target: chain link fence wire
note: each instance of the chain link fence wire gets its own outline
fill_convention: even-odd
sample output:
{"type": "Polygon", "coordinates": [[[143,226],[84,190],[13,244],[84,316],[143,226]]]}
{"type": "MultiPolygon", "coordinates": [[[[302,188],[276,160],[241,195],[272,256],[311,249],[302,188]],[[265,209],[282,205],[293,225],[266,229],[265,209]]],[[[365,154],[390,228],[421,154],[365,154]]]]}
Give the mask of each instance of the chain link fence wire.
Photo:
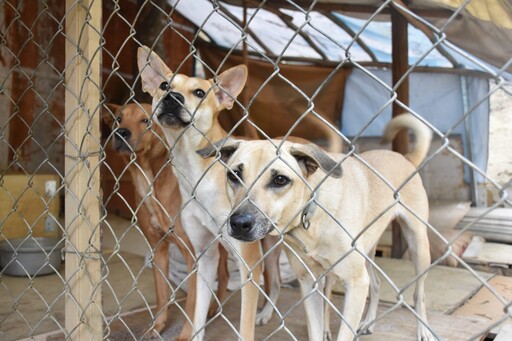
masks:
{"type": "MultiPolygon", "coordinates": [[[[266,314],[257,315],[256,339],[308,339],[303,306],[312,300],[321,300],[331,321],[325,335],[336,338],[340,323],[344,323],[342,286],[330,277],[334,267],[355,254],[364,257],[371,276],[383,282],[376,318],[367,322],[375,336],[364,336],[358,326],[349,326],[355,339],[416,339],[416,322],[426,325],[437,339],[491,340],[511,323],[510,245],[512,241],[511,176],[507,142],[495,143],[497,132],[506,137],[512,98],[512,7],[507,2],[467,0],[456,5],[447,1],[259,1],[160,0],[148,1],[44,1],[0,0],[0,101],[4,109],[0,114],[0,339],[83,340],[184,339],[205,334],[205,339],[239,339],[241,288],[256,285],[266,314]],[[244,91],[234,100],[233,109],[218,115],[228,137],[290,140],[295,136],[311,140],[328,151],[345,153],[340,162],[342,168],[349,158],[361,162],[393,190],[396,200],[350,239],[350,250],[318,276],[298,255],[305,244],[281,234],[269,245],[262,244],[262,256],[256,264],[246,263],[235,240],[226,235],[230,212],[219,212],[210,199],[225,191],[224,174],[215,188],[204,188],[214,172],[238,176],[219,155],[209,160],[203,172],[183,166],[178,153],[188,135],[195,135],[204,147],[219,140],[199,122],[202,106],[187,109],[190,122],[175,137],[158,128],[151,105],[152,98],[142,90],[136,50],[144,45],[159,55],[174,73],[169,82],[172,90],[181,79],[177,74],[214,79],[200,97],[222,92],[221,72],[242,63],[250,70],[244,91]],[[429,196],[431,218],[421,222],[427,227],[433,259],[427,270],[426,292],[429,324],[415,311],[411,290],[423,273],[415,275],[399,228],[389,226],[376,248],[377,258],[358,249],[357,244],[377,220],[398,204],[419,219],[419,215],[401,201],[401,187],[395,188],[360,156],[365,150],[391,148],[403,153],[415,144],[414,138],[402,133],[392,146],[378,144],[384,127],[393,115],[408,111],[429,127],[434,137],[426,159],[417,168],[429,196]],[[203,284],[213,297],[208,320],[196,330],[192,329],[194,301],[187,295],[203,284]],[[313,278],[301,294],[287,258],[280,250],[285,250],[313,278]],[[272,292],[272,269],[279,265],[284,289],[272,292]],[[186,227],[209,224],[214,232],[201,237],[186,227]],[[206,258],[219,269],[208,275],[200,270],[206,258]],[[202,211],[203,222],[190,217],[194,210],[202,211]],[[263,264],[266,270],[264,281],[256,275],[263,264]],[[238,263],[248,268],[240,276],[238,263]],[[216,283],[206,278],[217,272],[216,283]],[[180,190],[175,177],[182,179],[180,190]]],[[[299,218],[311,203],[334,219],[333,214],[317,200],[317,188],[311,187],[311,199],[289,217],[299,218]]],[[[247,195],[240,204],[257,204],[250,196],[262,174],[252,183],[245,184],[247,195]]],[[[282,162],[281,142],[277,141],[275,158],[264,170],[282,162]]],[[[337,227],[348,232],[341,221],[337,227]]]]}

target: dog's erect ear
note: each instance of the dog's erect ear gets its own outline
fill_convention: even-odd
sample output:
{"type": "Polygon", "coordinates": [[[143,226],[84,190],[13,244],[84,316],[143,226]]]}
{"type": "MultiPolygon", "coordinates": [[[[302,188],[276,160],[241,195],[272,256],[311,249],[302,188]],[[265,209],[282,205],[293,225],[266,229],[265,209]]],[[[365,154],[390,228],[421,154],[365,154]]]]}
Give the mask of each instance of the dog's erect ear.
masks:
{"type": "Polygon", "coordinates": [[[102,109],[101,114],[103,122],[109,126],[110,127],[112,127],[116,113],[121,106],[116,104],[110,103],[106,103],[105,105],[104,103],[104,108],[102,109]]]}
{"type": "Polygon", "coordinates": [[[313,144],[294,144],[289,151],[291,155],[295,158],[307,176],[311,175],[320,167],[326,174],[339,179],[342,175],[342,167],[321,149],[317,146],[313,144]]]}
{"type": "Polygon", "coordinates": [[[219,87],[215,89],[215,94],[221,105],[223,109],[230,109],[233,107],[234,101],[241,92],[246,83],[248,74],[247,67],[244,65],[239,65],[225,71],[219,75],[217,79],[219,87]]]}
{"type": "Polygon", "coordinates": [[[167,81],[166,77],[173,73],[156,53],[152,51],[146,46],[138,47],[137,57],[137,61],[140,74],[141,74],[142,86],[143,91],[153,96],[155,95],[157,89],[161,83],[167,81]]]}
{"type": "Polygon", "coordinates": [[[240,145],[242,141],[229,138],[224,139],[220,140],[209,146],[202,149],[196,151],[201,157],[206,158],[213,157],[217,155],[217,150],[220,154],[220,157],[222,161],[226,163],[233,153],[237,150],[240,145]]]}

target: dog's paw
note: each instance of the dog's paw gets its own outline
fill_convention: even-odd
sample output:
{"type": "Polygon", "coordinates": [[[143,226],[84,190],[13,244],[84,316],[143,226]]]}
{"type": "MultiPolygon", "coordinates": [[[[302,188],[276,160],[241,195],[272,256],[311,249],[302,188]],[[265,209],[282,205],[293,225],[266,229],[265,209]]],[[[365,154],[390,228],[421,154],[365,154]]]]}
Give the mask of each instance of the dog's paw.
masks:
{"type": "Polygon", "coordinates": [[[369,335],[373,334],[375,326],[375,323],[370,323],[366,321],[363,321],[361,324],[359,329],[358,330],[358,334],[361,335],[369,335]]]}
{"type": "Polygon", "coordinates": [[[373,328],[364,328],[366,329],[362,329],[358,331],[358,334],[361,335],[369,335],[373,334],[373,328]]]}
{"type": "Polygon", "coordinates": [[[218,304],[214,301],[215,302],[212,302],[208,310],[207,317],[209,319],[213,318],[219,312],[219,308],[218,304]]]}
{"type": "Polygon", "coordinates": [[[272,309],[266,309],[266,307],[256,314],[256,324],[257,326],[261,326],[266,324],[270,321],[273,312],[272,309]]]}
{"type": "Polygon", "coordinates": [[[423,341],[438,341],[439,339],[432,334],[428,328],[423,325],[420,325],[418,329],[418,340],[423,341]]]}
{"type": "Polygon", "coordinates": [[[332,335],[330,330],[326,330],[328,331],[324,331],[324,341],[331,341],[332,339],[332,335]]]}

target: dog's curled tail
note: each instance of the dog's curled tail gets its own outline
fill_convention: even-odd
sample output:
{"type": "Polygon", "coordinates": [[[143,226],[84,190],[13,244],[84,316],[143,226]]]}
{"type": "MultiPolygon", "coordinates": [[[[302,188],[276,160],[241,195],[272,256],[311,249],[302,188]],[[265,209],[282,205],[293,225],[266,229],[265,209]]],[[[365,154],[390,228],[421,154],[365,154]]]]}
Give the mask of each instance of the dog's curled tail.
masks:
{"type": "Polygon", "coordinates": [[[421,163],[426,156],[428,152],[432,138],[432,133],[431,129],[418,119],[409,113],[405,113],[395,117],[389,122],[384,131],[383,138],[384,142],[391,142],[401,130],[408,129],[412,131],[415,137],[416,141],[414,149],[404,156],[416,167],[421,163]]]}

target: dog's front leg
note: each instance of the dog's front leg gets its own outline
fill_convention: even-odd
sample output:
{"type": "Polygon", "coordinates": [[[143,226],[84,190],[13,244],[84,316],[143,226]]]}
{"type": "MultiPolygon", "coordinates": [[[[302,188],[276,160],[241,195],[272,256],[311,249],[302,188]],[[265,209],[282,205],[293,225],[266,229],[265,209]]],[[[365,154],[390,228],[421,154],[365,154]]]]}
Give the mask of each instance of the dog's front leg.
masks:
{"type": "Polygon", "coordinates": [[[257,262],[261,259],[260,247],[259,242],[245,243],[245,242],[240,243],[242,259],[239,263],[240,265],[241,280],[242,284],[246,283],[242,288],[241,320],[240,325],[240,336],[245,341],[250,341],[254,340],[256,315],[259,292],[259,285],[262,269],[262,264],[257,262]],[[249,277],[251,280],[245,283],[249,277]]]}
{"type": "Polygon", "coordinates": [[[276,245],[278,241],[278,237],[271,236],[267,235],[262,241],[261,246],[262,244],[263,253],[266,254],[264,261],[264,272],[263,272],[265,288],[265,293],[269,296],[261,311],[257,314],[256,321],[256,325],[265,325],[271,318],[279,295],[281,284],[279,262],[282,246],[280,245],[276,245]],[[272,247],[272,251],[268,252],[272,247]]]}
{"type": "Polygon", "coordinates": [[[219,251],[218,244],[214,243],[209,246],[203,254],[197,254],[197,280],[196,305],[194,315],[194,328],[196,333],[192,340],[199,341],[203,340],[205,332],[205,327],[208,309],[209,307],[216,275],[219,257],[219,251]]]}
{"type": "Polygon", "coordinates": [[[154,325],[149,335],[152,337],[158,337],[165,327],[167,323],[168,315],[168,306],[170,290],[168,279],[169,267],[169,242],[165,239],[160,240],[161,235],[158,235],[152,231],[147,231],[147,238],[152,248],[153,256],[152,265],[156,291],[157,307],[154,325]]]}
{"type": "Polygon", "coordinates": [[[308,273],[305,273],[298,278],[301,290],[301,296],[305,298],[304,303],[307,319],[308,332],[309,340],[317,341],[323,340],[324,336],[324,314],[323,297],[317,292],[318,290],[322,291],[324,286],[324,282],[323,280],[316,283],[314,278],[308,273]]]}
{"type": "Polygon", "coordinates": [[[332,335],[330,327],[330,323],[331,309],[330,303],[333,302],[333,287],[336,282],[336,278],[331,274],[330,274],[325,277],[324,294],[326,298],[327,298],[328,302],[324,302],[324,341],[332,341],[332,335]]]}
{"type": "Polygon", "coordinates": [[[369,276],[364,265],[360,265],[361,271],[355,278],[349,278],[344,281],[345,292],[345,296],[343,314],[343,318],[337,340],[340,341],[344,341],[353,340],[357,332],[365,306],[369,285],[369,276]]]}

